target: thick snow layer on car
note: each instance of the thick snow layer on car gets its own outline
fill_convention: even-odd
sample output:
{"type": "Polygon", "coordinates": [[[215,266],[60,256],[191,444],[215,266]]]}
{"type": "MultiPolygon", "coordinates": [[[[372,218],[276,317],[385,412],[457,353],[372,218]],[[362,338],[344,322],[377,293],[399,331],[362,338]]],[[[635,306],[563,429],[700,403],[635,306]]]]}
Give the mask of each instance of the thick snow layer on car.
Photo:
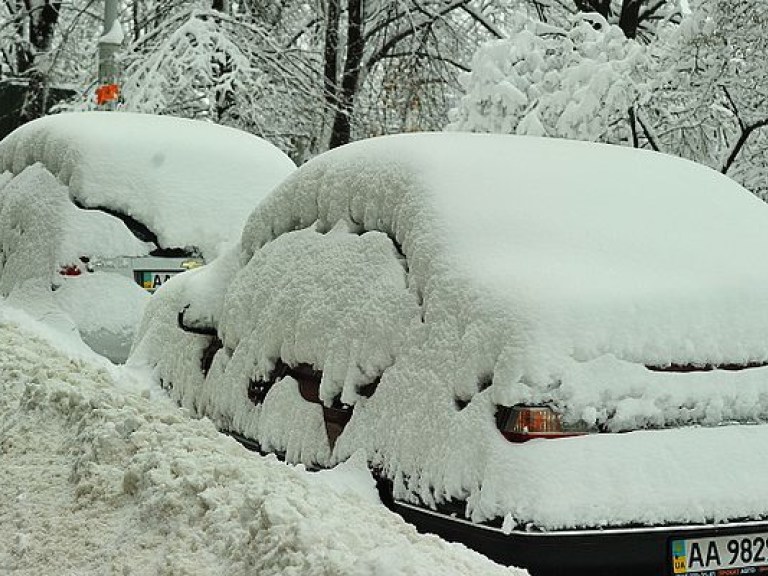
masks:
{"type": "Polygon", "coordinates": [[[532,366],[525,375],[550,384],[552,373],[536,373],[557,367],[563,355],[584,361],[609,352],[627,360],[663,365],[671,363],[730,363],[768,360],[763,334],[768,323],[768,268],[758,265],[768,241],[768,207],[730,179],[690,162],[660,154],[617,147],[541,138],[458,134],[432,134],[374,139],[323,155],[306,167],[254,211],[243,237],[247,256],[281,233],[319,221],[322,227],[344,220],[392,234],[407,255],[413,287],[423,295],[426,314],[471,309],[470,321],[490,322],[513,330],[500,343],[516,348],[532,366]]]}
{"type": "Polygon", "coordinates": [[[33,164],[14,177],[7,173],[5,186],[0,179],[0,243],[3,247],[2,270],[0,274],[0,291],[7,296],[13,287],[33,278],[41,278],[49,285],[58,274],[60,266],[79,262],[79,257],[97,255],[107,258],[118,256],[140,256],[148,253],[152,246],[136,239],[120,220],[98,211],[78,209],[69,199],[66,188],[41,164],[33,164]]]}
{"type": "Polygon", "coordinates": [[[475,517],[481,518],[491,511],[505,510],[511,525],[528,523],[553,529],[618,525],[706,524],[767,515],[768,488],[763,480],[768,468],[754,458],[768,438],[768,425],[744,425],[710,428],[691,428],[639,431],[623,434],[603,434],[582,438],[568,438],[555,441],[534,440],[511,449],[500,439],[492,449],[485,474],[484,487],[473,503],[475,517]]]}
{"type": "Polygon", "coordinates": [[[49,116],[22,126],[0,142],[0,169],[18,173],[35,162],[40,162],[66,185],[72,198],[85,206],[107,208],[133,217],[155,233],[163,247],[198,246],[208,258],[216,254],[222,243],[236,239],[248,214],[259,200],[296,167],[291,160],[278,149],[264,140],[240,131],[209,123],[168,117],[110,112],[89,112],[49,116]]]}
{"type": "Polygon", "coordinates": [[[222,277],[232,276],[232,255],[219,259],[198,272],[174,279],[153,299],[138,333],[135,357],[148,357],[177,399],[216,420],[224,429],[232,429],[258,439],[263,447],[286,453],[290,460],[311,464],[328,461],[330,452],[324,431],[321,407],[304,403],[293,378],[280,381],[268,394],[263,408],[244,401],[250,380],[267,380],[278,358],[291,365],[306,363],[324,371],[320,397],[329,404],[336,398],[350,405],[358,400],[357,388],[371,382],[393,363],[411,324],[419,324],[420,310],[414,297],[407,290],[404,263],[387,236],[376,231],[354,236],[344,223],[324,235],[311,228],[285,235],[264,249],[237,275],[227,293],[205,287],[219,285],[222,277]],[[200,368],[204,347],[211,345],[214,337],[184,332],[176,328],[178,312],[185,307],[184,324],[191,327],[220,325],[225,353],[217,356],[207,380],[203,378],[200,368]],[[213,302],[222,302],[221,319],[216,311],[219,305],[206,305],[213,302]],[[204,310],[214,311],[213,318],[202,315],[204,310]],[[294,424],[299,418],[306,424],[298,429],[294,424]]]}
{"type": "Polygon", "coordinates": [[[133,360],[150,364],[183,404],[293,460],[330,466],[363,449],[369,462],[394,480],[396,497],[431,504],[464,499],[472,520],[507,517],[511,526],[533,524],[545,528],[713,521],[768,515],[768,498],[757,484],[767,471],[746,465],[768,433],[764,425],[640,432],[516,446],[504,441],[493,419],[498,405],[549,403],[563,412],[566,420],[613,431],[768,420],[768,368],[683,374],[655,373],[643,365],[760,363],[768,360],[764,335],[768,326],[768,269],[758,266],[768,245],[768,208],[732,181],[704,167],[667,156],[623,148],[540,138],[457,134],[427,134],[390,137],[356,143],[319,156],[299,169],[256,208],[243,231],[241,267],[224,293],[205,288],[211,277],[191,276],[159,293],[143,323],[133,360]],[[333,448],[321,433],[318,405],[298,401],[293,378],[278,381],[258,406],[247,398],[250,382],[261,379],[277,359],[324,369],[320,398],[354,404],[352,417],[333,448]],[[206,379],[201,371],[201,351],[217,337],[185,333],[175,324],[178,311],[192,301],[189,310],[211,309],[223,346],[216,351],[206,379]],[[382,279],[394,306],[387,308],[383,296],[370,292],[370,312],[353,295],[382,279]],[[360,246],[371,232],[384,249],[367,265],[360,246]],[[363,376],[382,378],[371,398],[356,395],[363,376]],[[541,493],[560,496],[541,505],[541,493]],[[208,302],[187,295],[210,294],[208,302]]]}
{"type": "Polygon", "coordinates": [[[163,574],[208,575],[212,574],[417,575],[525,575],[523,570],[501,567],[459,545],[449,544],[433,536],[422,536],[378,503],[373,481],[359,456],[342,468],[318,476],[248,452],[232,440],[221,436],[207,420],[193,420],[172,405],[125,390],[118,378],[123,371],[105,369],[61,353],[43,341],[24,332],[4,319],[0,324],[0,502],[0,571],[22,576],[63,573],[156,575],[163,574]]]}
{"type": "MultiPolygon", "coordinates": [[[[211,325],[212,315],[197,316],[192,313],[195,300],[190,294],[196,287],[204,286],[196,292],[204,301],[208,299],[216,304],[220,297],[215,290],[222,278],[231,279],[229,262],[238,262],[231,257],[237,252],[231,251],[204,267],[189,271],[173,277],[158,290],[146,305],[145,312],[136,331],[136,338],[129,362],[135,365],[141,364],[135,358],[142,358],[155,370],[163,387],[173,386],[179,393],[177,397],[185,408],[201,413],[207,403],[202,394],[203,379],[202,360],[208,347],[214,343],[214,335],[206,333],[205,329],[211,325]],[[181,330],[179,326],[181,312],[184,325],[200,330],[196,332],[181,330]],[[184,374],[183,378],[176,379],[178,374],[184,374]]],[[[209,307],[221,309],[221,305],[209,307]]]]}
{"type": "Polygon", "coordinates": [[[369,232],[360,236],[351,234],[344,223],[324,235],[311,228],[286,234],[259,251],[235,278],[225,298],[225,313],[220,324],[224,347],[236,351],[232,361],[255,367],[254,377],[266,379],[277,357],[290,365],[307,363],[323,371],[320,399],[329,404],[338,396],[343,403],[353,404],[357,399],[356,388],[371,382],[393,363],[411,324],[420,322],[420,310],[416,301],[407,289],[405,266],[388,237],[380,232],[369,232]]]}
{"type": "Polygon", "coordinates": [[[120,220],[100,211],[79,209],[70,200],[66,189],[42,164],[33,164],[15,176],[6,171],[0,178],[0,244],[3,248],[0,260],[0,293],[39,318],[68,331],[75,329],[97,350],[120,362],[126,358],[147,295],[135,283],[113,274],[100,274],[92,279],[86,271],[76,278],[64,278],[59,273],[62,267],[75,265],[85,271],[81,256],[109,258],[120,256],[139,256],[147,254],[152,246],[137,239],[120,220]]]}
{"type": "Polygon", "coordinates": [[[574,364],[610,354],[623,361],[663,366],[671,364],[744,364],[768,360],[763,336],[768,325],[768,292],[764,291],[768,269],[757,265],[768,242],[768,208],[737,184],[710,169],[664,155],[609,146],[536,138],[458,134],[434,134],[374,139],[323,155],[307,165],[254,211],[243,235],[244,260],[281,233],[317,222],[327,228],[342,219],[364,228],[385,231],[401,245],[409,266],[408,285],[422,301],[426,326],[444,330],[461,362],[455,382],[457,396],[470,396],[477,382],[492,375],[507,403],[545,400],[574,364]]]}

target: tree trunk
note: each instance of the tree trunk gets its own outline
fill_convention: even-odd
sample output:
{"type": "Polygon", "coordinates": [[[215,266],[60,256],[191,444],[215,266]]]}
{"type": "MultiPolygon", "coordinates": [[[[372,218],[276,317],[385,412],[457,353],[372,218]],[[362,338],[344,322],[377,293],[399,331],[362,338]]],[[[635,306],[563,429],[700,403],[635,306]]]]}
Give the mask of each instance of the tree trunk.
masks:
{"type": "Polygon", "coordinates": [[[335,113],[329,147],[334,148],[348,143],[351,138],[351,117],[354,107],[364,50],[362,0],[348,0],[348,23],[346,53],[344,68],[341,84],[341,89],[338,95],[338,107],[335,113]]]}
{"type": "Polygon", "coordinates": [[[27,69],[27,76],[29,80],[29,85],[21,113],[22,120],[26,122],[42,116],[46,113],[49,87],[48,86],[48,63],[44,60],[49,58],[55,30],[58,20],[61,1],[53,2],[47,0],[40,6],[33,6],[31,2],[27,2],[27,7],[30,11],[30,42],[33,51],[32,55],[33,59],[27,69]]]}
{"type": "Polygon", "coordinates": [[[585,13],[594,12],[599,14],[607,20],[609,20],[612,15],[611,0],[575,0],[575,4],[578,10],[585,13]]]}
{"type": "MultiPolygon", "coordinates": [[[[214,105],[213,109],[214,119],[215,123],[221,123],[230,112],[234,106],[236,101],[235,96],[232,90],[224,88],[217,84],[214,93],[214,105]]],[[[231,59],[227,56],[220,53],[215,55],[212,61],[212,69],[214,76],[214,80],[218,83],[226,75],[232,73],[233,67],[231,59]]],[[[231,8],[229,0],[213,0],[212,5],[212,10],[226,14],[230,14],[231,8]]]]}
{"type": "Polygon", "coordinates": [[[226,14],[230,13],[230,9],[229,0],[212,0],[212,9],[219,12],[226,13],[226,14]]]}
{"type": "Polygon", "coordinates": [[[619,26],[622,30],[627,38],[632,39],[636,38],[640,22],[640,8],[643,0],[624,0],[622,6],[619,22],[619,26]]]}
{"type": "Polygon", "coordinates": [[[335,112],[338,108],[338,94],[339,90],[338,81],[339,39],[340,12],[341,14],[340,0],[328,0],[327,3],[324,54],[324,98],[327,108],[335,112]]]}
{"type": "Polygon", "coordinates": [[[33,55],[29,43],[24,41],[25,31],[24,21],[26,20],[20,15],[28,13],[27,6],[23,0],[16,0],[15,7],[14,16],[16,20],[15,27],[16,32],[15,53],[16,66],[15,75],[25,75],[32,65],[33,59],[33,55]]]}

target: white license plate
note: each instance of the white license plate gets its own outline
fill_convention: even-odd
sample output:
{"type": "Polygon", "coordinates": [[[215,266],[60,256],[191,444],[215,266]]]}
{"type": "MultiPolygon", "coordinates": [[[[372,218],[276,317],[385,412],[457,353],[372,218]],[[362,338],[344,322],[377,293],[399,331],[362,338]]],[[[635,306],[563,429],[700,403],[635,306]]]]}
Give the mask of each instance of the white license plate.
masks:
{"type": "Polygon", "coordinates": [[[177,270],[173,271],[135,271],[135,278],[138,284],[147,290],[153,292],[173,276],[179,273],[183,272],[183,270],[177,270]]]}
{"type": "Polygon", "coordinates": [[[768,574],[768,533],[755,533],[738,535],[674,540],[671,547],[673,574],[693,576],[738,576],[750,574],[768,574]]]}

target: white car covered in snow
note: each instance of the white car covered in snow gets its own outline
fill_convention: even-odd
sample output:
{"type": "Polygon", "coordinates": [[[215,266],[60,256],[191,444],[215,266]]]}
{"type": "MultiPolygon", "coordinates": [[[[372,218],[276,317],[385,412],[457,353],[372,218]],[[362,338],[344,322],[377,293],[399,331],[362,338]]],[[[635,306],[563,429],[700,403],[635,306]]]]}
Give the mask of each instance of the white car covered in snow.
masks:
{"type": "Polygon", "coordinates": [[[94,350],[120,362],[128,356],[136,326],[150,294],[173,275],[215,257],[223,247],[237,239],[247,217],[259,200],[296,167],[288,157],[266,141],[240,131],[203,122],[164,117],[123,113],[96,112],[50,116],[24,125],[0,141],[0,294],[42,318],[78,333],[94,350]]]}
{"type": "Polygon", "coordinates": [[[205,267],[177,278],[148,304],[131,361],[151,364],[165,387],[183,405],[257,448],[309,466],[328,467],[362,452],[394,508],[423,527],[463,541],[500,560],[529,568],[533,574],[747,574],[768,568],[768,460],[762,456],[768,434],[768,207],[734,182],[709,169],[665,155],[619,147],[540,138],[446,133],[393,136],[355,143],[321,155],[300,168],[258,205],[245,226],[240,245],[205,267]]]}

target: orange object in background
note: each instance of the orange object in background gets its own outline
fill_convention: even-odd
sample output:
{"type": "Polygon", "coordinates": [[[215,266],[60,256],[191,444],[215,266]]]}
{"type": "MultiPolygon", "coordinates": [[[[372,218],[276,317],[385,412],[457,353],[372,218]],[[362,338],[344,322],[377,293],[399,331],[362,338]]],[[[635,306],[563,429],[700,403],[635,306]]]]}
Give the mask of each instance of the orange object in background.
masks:
{"type": "Polygon", "coordinates": [[[119,86],[116,84],[108,84],[97,87],[95,92],[96,94],[96,101],[99,106],[117,100],[119,96],[119,86]]]}

